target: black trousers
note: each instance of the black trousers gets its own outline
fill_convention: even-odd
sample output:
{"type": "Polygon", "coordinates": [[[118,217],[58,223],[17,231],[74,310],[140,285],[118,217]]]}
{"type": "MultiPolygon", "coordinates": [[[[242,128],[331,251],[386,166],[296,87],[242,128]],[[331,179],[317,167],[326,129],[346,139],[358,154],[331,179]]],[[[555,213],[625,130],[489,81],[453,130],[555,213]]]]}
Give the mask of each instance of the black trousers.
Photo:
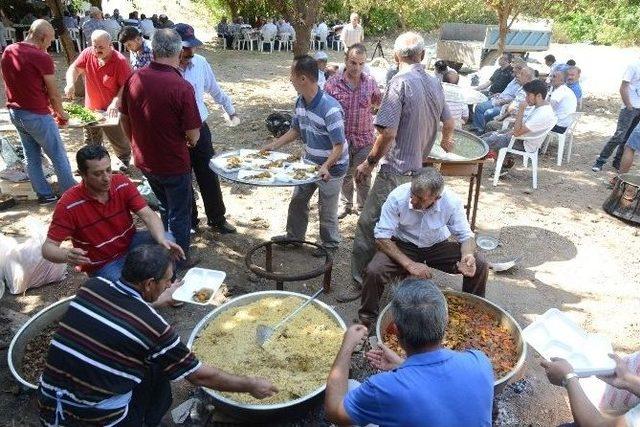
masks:
{"type": "Polygon", "coordinates": [[[164,415],[169,409],[172,403],[172,395],[170,381],[161,373],[161,367],[156,364],[152,364],[148,368],[143,380],[133,391],[126,418],[116,425],[122,427],[158,426],[164,415]]]}
{"type": "MultiPolygon", "coordinates": [[[[190,149],[190,153],[192,168],[202,196],[204,207],[208,225],[218,225],[224,222],[226,210],[224,203],[219,181],[217,174],[212,171],[209,166],[210,159],[216,154],[212,144],[211,132],[206,122],[204,122],[200,130],[200,137],[196,145],[190,149]]],[[[195,197],[192,200],[192,227],[198,224],[198,215],[195,197]]]]}

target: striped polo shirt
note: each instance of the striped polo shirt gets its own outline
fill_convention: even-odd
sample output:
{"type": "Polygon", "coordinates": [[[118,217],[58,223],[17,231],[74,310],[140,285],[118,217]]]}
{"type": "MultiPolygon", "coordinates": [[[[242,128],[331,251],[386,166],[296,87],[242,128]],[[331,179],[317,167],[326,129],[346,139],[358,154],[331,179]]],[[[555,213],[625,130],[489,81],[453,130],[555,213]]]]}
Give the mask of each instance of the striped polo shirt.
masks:
{"type": "Polygon", "coordinates": [[[176,332],[141,296],[139,292],[129,285],[121,281],[114,283],[100,277],[89,279],[77,292],[52,339],[38,390],[38,400],[41,420],[47,425],[54,424],[56,419],[56,392],[62,397],[62,414],[65,420],[63,424],[84,425],[112,425],[127,416],[128,404],[112,409],[99,409],[86,407],[131,392],[143,379],[150,363],[154,363],[168,380],[180,379],[199,369],[200,363],[182,342],[176,332]]]}
{"type": "Polygon", "coordinates": [[[303,96],[299,96],[296,102],[296,111],[291,123],[291,127],[299,131],[302,140],[305,146],[305,159],[321,166],[326,161],[332,150],[334,145],[342,144],[342,154],[338,161],[328,170],[333,177],[339,177],[346,174],[349,162],[348,145],[346,141],[343,111],[338,101],[323,91],[319,89],[317,93],[309,105],[305,103],[303,96]]]}
{"type": "Polygon", "coordinates": [[[435,140],[438,130],[439,122],[448,120],[451,116],[445,101],[443,88],[439,80],[427,74],[422,64],[413,64],[401,70],[390,80],[374,123],[376,127],[396,129],[396,135],[395,142],[381,161],[380,171],[397,175],[403,175],[421,169],[423,158],[430,152],[435,140]]]}
{"type": "Polygon", "coordinates": [[[66,191],[56,205],[48,233],[48,238],[56,242],[61,242],[70,238],[74,247],[87,251],[87,257],[91,260],[90,264],[81,265],[80,269],[88,273],[93,273],[109,262],[126,253],[135,233],[135,226],[133,221],[132,212],[137,212],[148,205],[135,186],[124,174],[112,174],[109,192],[109,200],[104,204],[89,195],[83,182],[66,191]]]}

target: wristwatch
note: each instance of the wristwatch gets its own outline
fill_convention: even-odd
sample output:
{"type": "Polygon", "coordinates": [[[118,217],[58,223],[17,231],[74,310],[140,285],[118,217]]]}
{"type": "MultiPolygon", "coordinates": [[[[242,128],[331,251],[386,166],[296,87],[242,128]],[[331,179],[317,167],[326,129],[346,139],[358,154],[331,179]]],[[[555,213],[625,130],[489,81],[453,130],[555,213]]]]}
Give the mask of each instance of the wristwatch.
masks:
{"type": "Polygon", "coordinates": [[[562,387],[564,387],[566,388],[570,380],[574,378],[576,378],[579,376],[574,372],[570,372],[564,376],[561,383],[562,387]]]}
{"type": "Polygon", "coordinates": [[[370,166],[374,166],[379,162],[372,156],[367,156],[367,162],[370,166]]]}

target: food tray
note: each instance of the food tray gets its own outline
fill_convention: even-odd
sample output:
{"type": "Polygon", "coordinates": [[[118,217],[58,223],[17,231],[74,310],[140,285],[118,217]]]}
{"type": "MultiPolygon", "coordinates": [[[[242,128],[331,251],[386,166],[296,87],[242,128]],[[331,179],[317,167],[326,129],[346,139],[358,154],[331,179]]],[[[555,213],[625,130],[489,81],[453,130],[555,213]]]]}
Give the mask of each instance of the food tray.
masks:
{"type": "Polygon", "coordinates": [[[261,169],[261,167],[273,161],[284,160],[290,157],[290,154],[279,152],[271,152],[263,158],[255,159],[247,159],[247,155],[258,153],[259,150],[241,149],[223,153],[211,159],[209,165],[211,169],[221,177],[227,180],[243,184],[258,186],[296,186],[315,182],[321,179],[316,173],[304,180],[295,180],[291,175],[292,169],[299,166],[309,170],[314,169],[317,165],[309,161],[304,159],[291,162],[285,162],[282,167],[266,169],[261,169]],[[247,179],[247,175],[251,175],[268,170],[273,176],[273,180],[262,180],[258,181],[247,179]],[[241,167],[231,169],[226,167],[227,158],[238,155],[242,160],[241,167]]]}
{"type": "Polygon", "coordinates": [[[465,162],[477,160],[484,158],[489,153],[489,148],[487,144],[477,136],[465,131],[459,129],[455,129],[453,134],[454,144],[454,149],[452,153],[445,152],[440,145],[442,137],[439,131],[431,151],[428,155],[429,159],[450,162],[465,162]]]}
{"type": "Polygon", "coordinates": [[[553,356],[568,360],[577,375],[581,377],[588,377],[592,375],[612,375],[615,368],[615,362],[607,355],[613,352],[611,343],[606,337],[596,334],[588,334],[567,316],[555,308],[551,308],[523,330],[523,336],[526,342],[534,348],[539,354],[549,361],[553,356]]]}
{"type": "Polygon", "coordinates": [[[275,176],[273,172],[267,170],[257,169],[242,169],[237,172],[238,179],[247,181],[258,184],[272,184],[275,180],[275,176]],[[267,176],[263,176],[257,177],[260,175],[269,175],[267,176]]]}
{"type": "Polygon", "coordinates": [[[184,278],[184,284],[177,289],[172,295],[173,300],[182,301],[198,305],[208,305],[222,284],[226,276],[225,272],[221,271],[199,268],[198,267],[189,269],[184,278]],[[210,298],[204,302],[193,301],[193,294],[203,288],[211,289],[212,291],[210,298]]]}

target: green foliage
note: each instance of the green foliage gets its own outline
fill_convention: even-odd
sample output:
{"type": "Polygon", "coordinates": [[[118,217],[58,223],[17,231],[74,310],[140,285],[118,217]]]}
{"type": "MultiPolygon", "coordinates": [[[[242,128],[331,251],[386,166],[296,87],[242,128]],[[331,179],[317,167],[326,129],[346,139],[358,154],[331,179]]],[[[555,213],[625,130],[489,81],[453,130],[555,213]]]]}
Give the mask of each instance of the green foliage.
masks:
{"type": "Polygon", "coordinates": [[[372,8],[367,14],[363,16],[363,21],[365,29],[365,33],[371,35],[380,35],[390,31],[396,30],[400,26],[400,22],[398,14],[394,10],[386,8],[372,8]]]}

